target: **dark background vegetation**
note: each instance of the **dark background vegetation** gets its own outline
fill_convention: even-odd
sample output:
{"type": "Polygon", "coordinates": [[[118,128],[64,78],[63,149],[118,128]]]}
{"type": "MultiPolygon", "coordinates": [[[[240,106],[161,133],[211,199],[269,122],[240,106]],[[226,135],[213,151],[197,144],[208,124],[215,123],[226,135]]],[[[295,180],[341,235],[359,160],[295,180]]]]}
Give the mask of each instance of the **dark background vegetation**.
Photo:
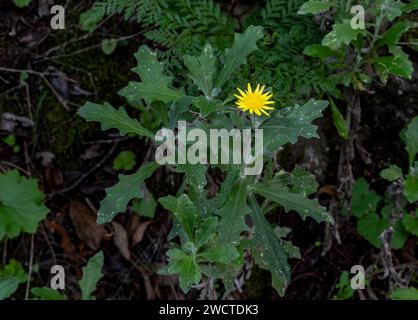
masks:
{"type": "MultiPolygon", "coordinates": [[[[76,115],[77,109],[87,100],[101,102],[107,101],[116,106],[125,103],[117,93],[134,74],[128,71],[137,64],[133,55],[141,44],[155,45],[141,35],[141,24],[124,22],[123,18],[117,15],[107,19],[93,34],[87,34],[79,28],[79,15],[91,6],[91,1],[67,1],[66,30],[54,31],[49,28],[49,16],[40,14],[42,1],[34,1],[30,8],[18,9],[12,5],[12,1],[2,0],[0,6],[0,114],[9,113],[16,117],[14,132],[21,150],[16,154],[9,145],[0,141],[0,166],[2,170],[17,168],[25,174],[39,179],[50,213],[35,235],[33,248],[34,262],[40,267],[34,274],[33,285],[44,286],[49,282],[51,265],[62,264],[67,270],[67,292],[70,297],[77,298],[76,284],[81,275],[81,268],[98,247],[105,249],[104,277],[100,280],[96,295],[97,299],[190,299],[199,297],[197,289],[185,296],[179,289],[175,277],[156,276],[155,271],[163,265],[168,244],[166,237],[171,226],[169,215],[159,205],[155,219],[148,219],[131,213],[119,215],[115,220],[128,232],[131,263],[124,258],[125,253],[110,239],[115,229],[95,226],[95,209],[104,195],[104,189],[117,182],[117,173],[112,167],[112,162],[120,150],[131,150],[137,155],[137,165],[149,156],[147,142],[100,131],[99,126],[85,121],[76,115]],[[101,51],[101,40],[110,37],[125,39],[110,56],[101,51]],[[25,128],[25,121],[30,121],[34,124],[25,128]]],[[[311,220],[302,221],[298,215],[286,215],[279,211],[269,218],[293,229],[290,240],[301,249],[302,260],[291,260],[292,278],[284,299],[331,299],[335,293],[341,273],[350,269],[352,265],[378,266],[380,252],[359,235],[351,218],[339,217],[336,229],[329,230],[311,220]],[[334,237],[338,231],[340,242],[334,237]]],[[[418,114],[418,75],[415,71],[412,80],[389,79],[388,85],[376,89],[373,94],[365,93],[361,96],[362,111],[359,137],[372,161],[367,164],[357,155],[352,168],[356,177],[365,176],[378,193],[384,194],[388,183],[379,177],[380,171],[392,163],[407,168],[407,158],[399,133],[413,116],[418,114]]],[[[300,140],[295,147],[284,150],[281,155],[282,162],[287,169],[299,165],[313,172],[320,184],[318,195],[323,205],[328,205],[336,190],[339,152],[342,141],[332,123],[331,113],[327,108],[322,119],[318,120],[320,140],[300,140]]],[[[270,284],[270,275],[247,261],[244,269],[237,281],[239,288],[228,296],[238,299],[279,299],[270,284]]],[[[8,242],[1,252],[1,263],[13,257],[27,267],[31,252],[31,235],[24,235],[8,242]]],[[[181,181],[180,175],[159,169],[147,185],[156,197],[174,193],[181,181]]],[[[410,238],[403,249],[394,252],[395,265],[400,269],[417,263],[417,250],[416,239],[410,238]]],[[[376,266],[367,298],[384,298],[388,289],[388,280],[382,277],[383,270],[376,266]]],[[[222,4],[228,11],[236,1],[230,0],[222,4]]],[[[411,50],[411,59],[417,67],[418,55],[411,50]]],[[[251,1],[243,1],[242,5],[251,7],[255,4],[251,1]]],[[[2,129],[0,136],[5,137],[8,133],[2,129]]]]}

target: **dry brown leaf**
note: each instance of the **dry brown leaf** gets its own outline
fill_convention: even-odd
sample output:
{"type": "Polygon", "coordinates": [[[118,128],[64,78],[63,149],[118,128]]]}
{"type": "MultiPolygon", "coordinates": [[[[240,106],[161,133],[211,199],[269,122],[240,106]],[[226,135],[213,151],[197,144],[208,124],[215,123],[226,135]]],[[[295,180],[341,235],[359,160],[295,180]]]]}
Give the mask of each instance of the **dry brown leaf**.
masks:
{"type": "Polygon", "coordinates": [[[317,193],[319,195],[326,194],[333,198],[335,198],[337,194],[337,187],[333,185],[327,185],[320,187],[317,193]]]}
{"type": "Polygon", "coordinates": [[[56,189],[63,185],[64,181],[64,177],[62,172],[60,169],[51,167],[46,167],[44,173],[45,183],[49,188],[56,189]]]}
{"type": "Polygon", "coordinates": [[[53,232],[57,232],[61,237],[60,245],[64,252],[67,256],[71,256],[74,255],[75,251],[74,245],[72,243],[68,233],[64,226],[62,225],[58,222],[54,220],[44,220],[45,226],[53,232]]]}
{"type": "Polygon", "coordinates": [[[70,216],[73,222],[78,237],[82,240],[86,242],[87,246],[93,250],[97,250],[100,248],[100,244],[103,238],[107,235],[107,231],[103,225],[97,225],[96,220],[96,214],[88,206],[81,202],[72,200],[70,203],[70,216]]]}
{"type": "Polygon", "coordinates": [[[113,241],[116,246],[119,250],[121,254],[125,259],[130,260],[130,252],[128,238],[127,232],[123,226],[116,222],[112,222],[112,225],[114,229],[113,241]]]}
{"type": "Polygon", "coordinates": [[[147,228],[153,221],[147,221],[139,224],[132,236],[132,245],[134,245],[142,241],[146,230],[147,228]]]}

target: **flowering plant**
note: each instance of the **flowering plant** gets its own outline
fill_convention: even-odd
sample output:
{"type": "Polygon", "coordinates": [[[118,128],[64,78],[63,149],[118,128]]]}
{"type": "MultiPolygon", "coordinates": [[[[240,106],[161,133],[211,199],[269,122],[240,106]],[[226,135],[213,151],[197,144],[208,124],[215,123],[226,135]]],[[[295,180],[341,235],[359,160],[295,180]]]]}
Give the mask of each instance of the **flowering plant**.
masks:
{"type": "MultiPolygon", "coordinates": [[[[159,274],[178,274],[180,286],[185,293],[195,285],[205,284],[212,289],[215,280],[223,281],[225,291],[233,289],[234,279],[250,255],[260,267],[271,272],[273,287],[283,296],[290,279],[290,267],[287,259],[300,257],[298,249],[285,239],[290,230],[281,226],[273,226],[266,217],[278,207],[289,213],[298,212],[303,219],[310,217],[319,222],[332,222],[332,218],[316,200],[307,197],[316,192],[317,184],[310,174],[298,168],[290,173],[280,168],[276,155],[283,145],[296,143],[298,137],[312,138],[317,136],[316,126],[310,123],[320,116],[328,102],[311,100],[304,104],[280,109],[273,109],[272,92],[258,85],[255,90],[249,84],[246,92],[239,90],[238,99],[234,108],[232,92],[223,89],[226,84],[257,48],[256,42],[263,37],[262,27],[250,26],[241,34],[236,34],[233,45],[220,57],[216,57],[210,44],[206,45],[200,56],[184,56],[184,63],[193,82],[191,86],[173,87],[171,77],[164,75],[164,65],[158,61],[155,53],[145,46],[140,47],[135,56],[139,65],[132,70],[140,76],[142,82],[132,82],[119,92],[128,102],[143,101],[152,107],[162,103],[165,107],[161,110],[165,128],[177,133],[177,140],[181,140],[178,124],[186,122],[188,127],[202,130],[207,133],[215,129],[227,130],[257,128],[263,132],[263,142],[261,154],[255,154],[254,158],[261,157],[265,169],[257,175],[245,175],[244,163],[234,162],[220,164],[204,161],[193,164],[188,162],[171,165],[178,173],[184,173],[184,181],[176,195],[169,195],[159,198],[159,203],[173,215],[173,226],[168,238],[173,241],[172,246],[167,252],[168,264],[160,270],[159,274]],[[217,185],[206,177],[218,175],[222,183],[217,185]],[[210,195],[209,189],[216,189],[215,195],[210,195]],[[250,111],[250,118],[243,112],[250,111]]],[[[120,175],[118,183],[107,190],[98,214],[98,223],[110,222],[118,213],[125,212],[130,201],[144,196],[142,188],[146,179],[160,166],[155,162],[149,162],[141,166],[136,173],[129,175],[120,175]]],[[[116,109],[107,103],[100,105],[88,102],[79,110],[79,114],[87,120],[100,122],[103,130],[114,128],[122,134],[133,134],[154,140],[154,134],[128,115],[124,107],[116,109]]]]}

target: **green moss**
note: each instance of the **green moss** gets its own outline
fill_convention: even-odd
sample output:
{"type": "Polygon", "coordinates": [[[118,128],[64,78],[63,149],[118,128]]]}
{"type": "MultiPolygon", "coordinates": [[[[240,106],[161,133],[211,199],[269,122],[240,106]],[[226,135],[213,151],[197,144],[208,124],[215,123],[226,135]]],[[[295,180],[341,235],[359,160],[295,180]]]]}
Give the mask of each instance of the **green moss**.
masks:
{"type": "Polygon", "coordinates": [[[266,292],[270,286],[271,281],[271,277],[269,273],[255,265],[251,271],[251,275],[249,279],[244,283],[243,291],[248,295],[248,299],[255,300],[262,299],[266,292]]]}
{"type": "MultiPolygon", "coordinates": [[[[76,81],[78,86],[83,90],[91,92],[93,95],[79,97],[71,96],[71,102],[82,106],[86,101],[94,101],[98,103],[108,102],[117,107],[126,103],[117,93],[122,88],[127,85],[129,71],[134,65],[133,53],[137,50],[137,44],[131,43],[129,47],[118,48],[115,53],[109,56],[105,55],[100,48],[54,59],[54,64],[65,74],[76,81]],[[127,63],[127,59],[133,63],[127,63]]],[[[41,142],[44,147],[54,153],[59,163],[66,162],[66,166],[70,165],[70,160],[76,158],[82,141],[90,140],[103,134],[97,124],[87,122],[76,114],[78,108],[71,105],[69,111],[64,108],[49,90],[44,101],[39,117],[40,123],[37,132],[42,137],[41,142]]],[[[65,53],[75,52],[99,42],[103,39],[98,35],[83,41],[79,41],[65,49],[65,53]]],[[[65,31],[61,38],[63,43],[76,36],[73,31],[65,31]]]]}
{"type": "MultiPolygon", "coordinates": [[[[124,46],[119,46],[113,54],[108,56],[103,53],[99,47],[84,51],[84,49],[101,43],[103,36],[98,32],[83,40],[70,42],[87,34],[75,27],[54,32],[54,37],[49,37],[42,45],[41,52],[45,52],[51,48],[60,48],[48,54],[51,59],[37,64],[37,70],[46,70],[52,66],[70,78],[76,81],[78,87],[93,94],[89,96],[71,96],[71,102],[81,106],[87,101],[93,101],[99,103],[106,101],[117,107],[126,104],[123,98],[117,95],[118,91],[125,86],[134,75],[130,70],[135,64],[134,53],[138,49],[138,44],[135,40],[125,41],[124,46]]],[[[53,93],[38,76],[31,76],[28,80],[31,90],[31,98],[33,105],[32,113],[35,124],[33,140],[36,151],[48,150],[54,153],[59,164],[73,167],[78,165],[78,155],[82,151],[80,142],[97,138],[103,135],[97,124],[87,122],[77,115],[77,107],[71,104],[68,110],[59,102],[53,93]]],[[[12,112],[17,115],[29,117],[24,93],[17,92],[16,95],[0,95],[0,112],[12,112]]],[[[132,24],[124,24],[120,26],[115,23],[115,30],[108,30],[113,34],[132,34],[132,24]]],[[[70,14],[66,19],[68,23],[78,23],[79,13],[86,8],[78,8],[78,12],[69,10],[70,14]]],[[[9,89],[0,82],[0,92],[9,89]]]]}
{"type": "Polygon", "coordinates": [[[76,114],[76,110],[66,110],[56,99],[53,95],[48,94],[44,100],[40,110],[39,111],[39,118],[37,122],[37,136],[38,142],[42,145],[44,149],[48,150],[55,154],[57,160],[60,164],[74,157],[76,149],[80,146],[80,142],[87,136],[91,136],[94,131],[94,126],[91,124],[86,122],[78,116],[76,114]]]}

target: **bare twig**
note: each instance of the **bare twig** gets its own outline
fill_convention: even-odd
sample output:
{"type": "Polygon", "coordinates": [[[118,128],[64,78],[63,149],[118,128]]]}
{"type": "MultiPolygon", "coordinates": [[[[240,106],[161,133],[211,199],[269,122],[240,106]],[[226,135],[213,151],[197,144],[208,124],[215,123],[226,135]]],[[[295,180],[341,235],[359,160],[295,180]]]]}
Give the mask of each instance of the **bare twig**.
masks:
{"type": "Polygon", "coordinates": [[[55,266],[57,263],[57,261],[55,252],[47,234],[45,228],[44,223],[42,223],[40,224],[41,228],[41,231],[44,236],[46,242],[50,250],[54,264],[55,266]]]}
{"type": "Polygon", "coordinates": [[[56,195],[66,193],[74,189],[92,173],[104,164],[110,157],[112,155],[118,144],[118,142],[116,142],[110,151],[105,157],[89,170],[83,174],[71,185],[67,187],[48,194],[47,198],[51,198],[56,195]]]}
{"type": "Polygon", "coordinates": [[[56,97],[60,103],[64,106],[65,109],[69,110],[67,103],[58,93],[47,79],[45,76],[48,75],[56,75],[55,73],[45,72],[39,72],[34,70],[28,69],[16,69],[12,68],[0,67],[0,71],[18,73],[26,72],[27,73],[39,76],[47,85],[56,97]]]}
{"type": "Polygon", "coordinates": [[[32,234],[31,237],[31,241],[30,254],[29,261],[28,276],[26,286],[25,296],[25,300],[27,300],[29,299],[29,295],[30,285],[32,273],[33,264],[34,254],[34,234],[32,234]]]}
{"type": "Polygon", "coordinates": [[[61,96],[54,88],[44,75],[40,75],[40,76],[44,81],[56,97],[59,102],[63,105],[66,110],[69,110],[67,103],[61,96]]]}
{"type": "Polygon", "coordinates": [[[401,201],[402,201],[403,187],[399,186],[396,191],[394,195],[394,208],[390,216],[389,226],[384,230],[380,237],[382,241],[381,255],[381,259],[383,264],[385,268],[385,272],[384,277],[390,276],[395,281],[397,285],[402,287],[406,285],[405,280],[399,275],[394,266],[393,261],[392,252],[390,246],[394,229],[395,224],[403,217],[403,213],[401,201]]]}
{"type": "MultiPolygon", "coordinates": [[[[100,43],[98,44],[93,45],[74,51],[70,53],[64,54],[49,57],[45,57],[44,56],[43,61],[51,60],[55,60],[60,58],[67,57],[75,55],[94,49],[100,48],[102,44],[100,43]]],[[[139,35],[143,33],[143,31],[130,35],[126,36],[115,39],[113,40],[118,41],[127,40],[138,36],[139,35]]]]}
{"type": "Polygon", "coordinates": [[[6,265],[7,256],[7,252],[8,240],[7,235],[4,240],[4,245],[3,249],[2,262],[3,265],[6,265]]]}

